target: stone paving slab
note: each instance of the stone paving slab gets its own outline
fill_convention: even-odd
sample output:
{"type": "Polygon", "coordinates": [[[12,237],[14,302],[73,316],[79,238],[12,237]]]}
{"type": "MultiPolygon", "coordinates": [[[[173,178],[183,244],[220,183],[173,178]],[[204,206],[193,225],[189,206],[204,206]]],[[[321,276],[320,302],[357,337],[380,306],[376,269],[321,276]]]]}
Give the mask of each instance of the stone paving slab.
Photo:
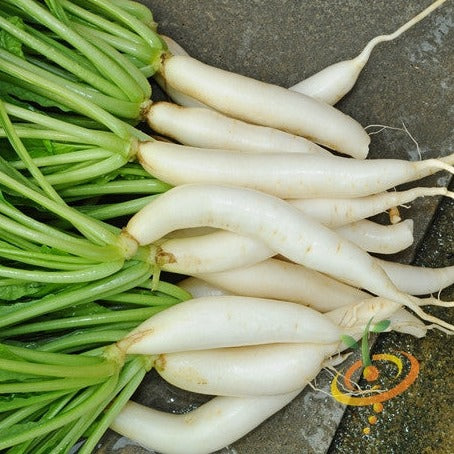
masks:
{"type": "MultiPolygon", "coordinates": [[[[144,0],[152,8],[160,31],[169,35],[185,47],[190,54],[210,64],[284,86],[289,86],[332,63],[355,56],[374,35],[391,32],[431,2],[426,0],[365,1],[229,0],[144,0]]],[[[279,453],[286,454],[359,453],[454,452],[452,437],[446,436],[454,415],[443,391],[452,389],[452,362],[445,356],[452,351],[452,341],[441,334],[431,332],[423,344],[410,343],[405,336],[397,340],[415,351],[428,372],[441,365],[439,372],[428,376],[436,381],[437,391],[432,397],[430,380],[420,380],[426,385],[415,388],[414,400],[396,399],[392,415],[399,415],[397,429],[404,433],[400,445],[384,431],[377,430],[368,437],[362,436],[363,416],[348,411],[336,433],[345,409],[325,393],[306,390],[286,408],[233,446],[222,450],[222,454],[242,454],[279,453]],[[427,412],[427,402],[433,402],[432,407],[436,409],[443,404],[444,417],[437,418],[438,441],[428,437],[415,422],[421,414],[427,412]],[[443,344],[440,355],[431,355],[431,348],[443,344]],[[405,440],[417,440],[416,445],[406,444],[405,440]]],[[[418,143],[423,158],[453,153],[453,114],[454,94],[452,81],[454,64],[453,5],[448,2],[445,6],[394,42],[381,44],[373,53],[370,61],[353,91],[338,105],[343,111],[353,116],[364,125],[377,124],[400,128],[404,124],[418,143]]],[[[419,263],[429,266],[453,264],[454,241],[452,231],[452,205],[445,205],[445,214],[436,224],[429,237],[424,236],[433,219],[440,200],[426,197],[401,210],[403,217],[415,219],[415,245],[393,258],[410,264],[419,248],[419,263]],[[446,239],[440,243],[440,234],[446,239]]],[[[173,388],[160,384],[152,374],[138,392],[137,399],[159,408],[184,409],[202,402],[203,398],[180,394],[173,388]]],[[[387,130],[373,136],[370,157],[418,159],[417,149],[411,138],[401,131],[387,130]]],[[[99,453],[136,454],[149,452],[111,433],[104,440],[99,453]]],[[[424,179],[424,185],[448,185],[449,177],[444,174],[424,179]]],[[[317,386],[327,392],[330,377],[322,374],[317,380],[317,386]]],[[[391,430],[395,420],[389,417],[385,428],[391,430]]],[[[388,344],[380,344],[380,348],[388,348],[388,344]]]]}

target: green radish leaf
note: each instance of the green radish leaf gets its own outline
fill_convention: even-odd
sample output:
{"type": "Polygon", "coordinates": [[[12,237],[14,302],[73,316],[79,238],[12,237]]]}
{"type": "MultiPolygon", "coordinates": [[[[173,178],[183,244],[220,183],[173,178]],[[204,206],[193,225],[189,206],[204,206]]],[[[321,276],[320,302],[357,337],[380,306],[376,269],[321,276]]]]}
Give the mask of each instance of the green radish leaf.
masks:
{"type": "Polygon", "coordinates": [[[3,316],[7,315],[21,308],[27,307],[28,303],[17,303],[5,305],[4,306],[0,300],[0,318],[3,316]]]}
{"type": "MultiPolygon", "coordinates": [[[[59,147],[49,140],[37,139],[21,139],[24,145],[29,153],[31,157],[35,158],[39,157],[52,156],[58,154],[59,147]]],[[[2,155],[5,159],[14,161],[17,160],[17,154],[16,154],[7,140],[1,140],[2,150],[2,155]]],[[[68,148],[68,151],[73,151],[72,149],[68,148]]],[[[66,151],[62,151],[62,153],[66,151]]]]}
{"type": "Polygon", "coordinates": [[[49,392],[44,393],[32,393],[10,394],[0,396],[0,413],[2,412],[14,410],[20,408],[27,407],[36,403],[41,402],[47,400],[51,401],[57,399],[60,395],[65,393],[61,393],[55,396],[55,393],[49,392]],[[54,394],[55,398],[52,398],[52,394],[54,394]]]}
{"type": "Polygon", "coordinates": [[[24,374],[16,372],[8,371],[4,370],[0,370],[0,383],[10,383],[25,382],[30,380],[30,375],[28,374],[24,374]]]}
{"type": "Polygon", "coordinates": [[[49,140],[42,140],[43,144],[46,149],[50,155],[58,155],[76,151],[87,148],[87,145],[74,144],[70,143],[62,143],[49,140]]]}
{"type": "Polygon", "coordinates": [[[0,397],[0,412],[8,411],[13,409],[15,408],[17,404],[13,404],[19,400],[23,400],[21,401],[29,403],[31,398],[30,396],[25,397],[25,393],[18,397],[18,395],[12,394],[2,394],[0,397]]]}
{"type": "Polygon", "coordinates": [[[371,326],[370,331],[376,333],[380,333],[385,331],[390,325],[391,321],[389,320],[383,320],[371,326]]]}
{"type": "MultiPolygon", "coordinates": [[[[22,42],[20,41],[9,33],[4,30],[0,30],[0,47],[19,57],[24,58],[24,54],[22,50],[22,42]]],[[[22,20],[17,17],[12,17],[7,20],[17,27],[17,28],[24,29],[24,25],[22,20]]]]}
{"type": "Polygon", "coordinates": [[[357,342],[352,336],[346,335],[341,335],[341,339],[343,343],[347,346],[347,348],[357,349],[359,348],[359,344],[357,342]]]}
{"type": "Polygon", "coordinates": [[[87,146],[78,144],[56,142],[51,140],[45,139],[23,139],[23,142],[27,149],[30,155],[34,158],[41,157],[58,155],[76,151],[87,148],[87,146]]]}
{"type": "MultiPolygon", "coordinates": [[[[42,424],[39,420],[35,422],[17,423],[10,427],[2,429],[1,438],[3,442],[3,440],[14,439],[18,434],[25,433],[30,433],[34,429],[38,428],[42,424]]],[[[29,437],[33,439],[33,436],[29,437]]]]}
{"type": "MultiPolygon", "coordinates": [[[[60,284],[44,283],[36,283],[29,283],[33,284],[30,288],[28,292],[23,296],[28,298],[32,297],[35,299],[40,299],[48,294],[55,293],[60,289],[64,288],[64,285],[60,284]]],[[[17,301],[18,298],[14,300],[12,299],[9,301],[17,301]]]]}
{"type": "Polygon", "coordinates": [[[15,301],[25,296],[33,296],[37,294],[42,290],[45,285],[41,283],[33,282],[26,282],[22,284],[16,284],[5,286],[0,286],[0,301],[15,301]]]}
{"type": "Polygon", "coordinates": [[[0,344],[0,358],[5,359],[17,361],[24,361],[21,357],[13,353],[12,353],[10,349],[8,349],[6,345],[0,344]]]}
{"type": "MultiPolygon", "coordinates": [[[[0,383],[13,383],[29,381],[35,379],[35,377],[28,374],[21,373],[2,369],[0,367],[0,383]]],[[[17,362],[26,362],[26,360],[17,355],[10,351],[6,345],[0,343],[0,358],[3,360],[9,360],[17,362]]]]}
{"type": "Polygon", "coordinates": [[[7,80],[5,80],[7,76],[3,76],[3,80],[0,80],[0,97],[5,101],[24,107],[24,102],[31,102],[47,108],[52,107],[50,108],[56,107],[63,111],[67,111],[71,110],[59,103],[42,95],[36,93],[25,87],[19,86],[7,80]]]}

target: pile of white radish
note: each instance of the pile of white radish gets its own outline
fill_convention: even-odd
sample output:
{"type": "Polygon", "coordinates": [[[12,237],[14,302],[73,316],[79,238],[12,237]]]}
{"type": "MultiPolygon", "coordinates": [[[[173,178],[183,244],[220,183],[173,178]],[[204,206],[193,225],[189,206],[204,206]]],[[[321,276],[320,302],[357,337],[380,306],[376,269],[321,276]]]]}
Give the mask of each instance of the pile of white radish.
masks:
{"type": "Polygon", "coordinates": [[[180,388],[217,397],[187,415],[167,414],[130,401],[110,427],[146,447],[167,454],[208,454],[237,440],[291,401],[345,346],[340,340],[344,333],[359,339],[372,318],[374,322],[390,319],[390,329],[422,337],[431,327],[453,334],[453,325],[426,313],[421,307],[430,304],[452,307],[452,303],[414,296],[435,293],[454,283],[454,268],[424,269],[377,259],[368,252],[391,254],[407,248],[413,241],[413,221],[407,220],[383,226],[365,219],[420,197],[440,195],[454,197],[446,188],[417,188],[396,193],[394,187],[440,171],[454,173],[454,156],[415,162],[394,159],[366,160],[370,137],[356,121],[330,105],[342,98],[353,86],[373,47],[380,42],[393,39],[445,2],[439,0],[394,33],[373,39],[357,58],[331,66],[289,90],[210,67],[190,57],[167,37],[169,49],[157,80],[177,104],[162,102],[146,107],[144,114],[153,130],[170,140],[140,143],[137,156],[143,167],[156,177],[176,186],[133,215],[122,234],[151,249],[150,261],[160,269],[189,276],[180,283],[194,298],[157,314],[131,332],[116,345],[125,354],[155,355],[155,368],[164,379],[180,388]],[[340,158],[327,149],[349,156],[340,158]]]}

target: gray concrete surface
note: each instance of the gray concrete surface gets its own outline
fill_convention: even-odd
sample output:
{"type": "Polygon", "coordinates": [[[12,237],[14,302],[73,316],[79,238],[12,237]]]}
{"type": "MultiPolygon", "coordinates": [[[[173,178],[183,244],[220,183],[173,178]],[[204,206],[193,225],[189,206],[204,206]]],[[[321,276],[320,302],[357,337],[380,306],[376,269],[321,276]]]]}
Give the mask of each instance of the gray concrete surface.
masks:
{"type": "MultiPolygon", "coordinates": [[[[372,36],[392,31],[431,2],[427,0],[370,1],[222,0],[150,0],[143,2],[152,7],[160,31],[169,35],[185,47],[190,54],[210,64],[284,86],[289,86],[334,62],[355,56],[372,36]]],[[[304,392],[285,409],[233,446],[223,450],[222,454],[297,453],[305,454],[338,453],[454,453],[452,422],[454,416],[452,402],[452,340],[440,333],[431,332],[424,341],[414,341],[405,336],[382,336],[391,343],[380,340],[377,349],[409,348],[423,364],[419,380],[404,398],[397,398],[368,438],[362,435],[365,413],[355,409],[348,410],[337,430],[345,409],[328,395],[310,390],[304,392]]],[[[353,91],[338,106],[365,125],[378,124],[401,128],[403,122],[418,143],[423,158],[453,153],[453,66],[453,2],[446,2],[445,6],[394,42],[381,44],[373,53],[370,61],[353,91]]],[[[454,239],[452,234],[453,204],[446,204],[429,236],[425,235],[439,204],[439,199],[425,198],[402,210],[403,217],[415,219],[415,245],[394,258],[408,264],[414,259],[416,250],[418,263],[430,266],[453,264],[454,239]]],[[[136,397],[150,405],[180,411],[202,402],[202,398],[180,394],[171,387],[159,384],[151,375],[136,397]]],[[[370,157],[418,159],[415,143],[402,131],[387,130],[373,136],[370,157]]],[[[148,452],[110,433],[104,440],[99,453],[136,454],[148,452]]],[[[423,180],[423,185],[447,185],[450,177],[443,173],[423,180]]],[[[326,390],[330,379],[324,375],[317,380],[317,386],[326,390]]]]}

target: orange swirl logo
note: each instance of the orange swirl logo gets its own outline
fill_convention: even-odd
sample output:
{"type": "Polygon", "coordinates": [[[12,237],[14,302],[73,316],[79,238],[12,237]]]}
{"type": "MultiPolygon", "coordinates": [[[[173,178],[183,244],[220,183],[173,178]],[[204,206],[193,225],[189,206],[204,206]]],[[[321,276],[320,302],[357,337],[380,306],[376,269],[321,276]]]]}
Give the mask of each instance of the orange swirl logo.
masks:
{"type": "MultiPolygon", "coordinates": [[[[376,413],[380,413],[383,409],[382,403],[395,397],[407,390],[415,381],[419,373],[419,361],[409,353],[402,351],[395,355],[386,353],[375,354],[370,358],[367,338],[369,332],[382,332],[389,326],[389,321],[383,321],[371,328],[369,322],[363,335],[361,344],[362,358],[354,363],[342,374],[338,372],[332,380],[330,388],[332,396],[338,401],[346,405],[357,406],[367,406],[371,405],[376,413]],[[390,362],[395,366],[397,371],[393,378],[397,383],[390,389],[382,389],[377,383],[380,376],[380,371],[385,364],[390,362]],[[368,384],[367,389],[360,389],[353,381],[353,376],[363,367],[362,375],[368,384]],[[408,372],[403,374],[404,369],[408,372]]],[[[360,348],[354,339],[348,336],[342,336],[343,341],[346,345],[353,348],[360,348]]],[[[369,423],[373,425],[377,422],[377,417],[373,415],[368,418],[369,423]]],[[[370,433],[370,428],[366,426],[363,430],[364,435],[370,433]]]]}

